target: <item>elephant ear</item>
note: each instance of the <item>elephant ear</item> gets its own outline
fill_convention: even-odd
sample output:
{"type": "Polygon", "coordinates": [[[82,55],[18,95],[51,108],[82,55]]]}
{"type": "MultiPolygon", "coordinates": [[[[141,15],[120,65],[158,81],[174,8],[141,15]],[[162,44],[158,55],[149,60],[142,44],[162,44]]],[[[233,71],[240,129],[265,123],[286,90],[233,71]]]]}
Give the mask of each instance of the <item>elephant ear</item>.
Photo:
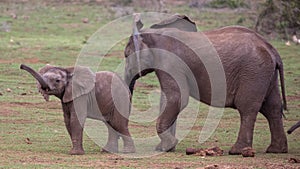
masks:
{"type": "Polygon", "coordinates": [[[166,28],[176,28],[183,31],[193,32],[197,32],[197,28],[195,22],[191,21],[187,16],[183,15],[176,14],[164,20],[159,23],[153,25],[149,28],[155,29],[166,28]]]}
{"type": "Polygon", "coordinates": [[[89,93],[95,86],[95,78],[96,76],[89,68],[80,66],[75,66],[77,67],[66,68],[68,76],[68,83],[65,89],[65,91],[64,95],[62,99],[63,103],[66,103],[72,101],[76,98],[89,93]]]}
{"type": "MultiPolygon", "coordinates": [[[[43,90],[39,82],[37,82],[37,86],[38,90],[42,95],[46,101],[49,101],[49,95],[45,93],[45,90],[43,90]]],[[[49,70],[53,68],[54,68],[54,66],[47,64],[47,65],[40,69],[39,71],[40,75],[44,76],[42,75],[44,74],[49,70]]]]}
{"type": "Polygon", "coordinates": [[[140,32],[140,31],[144,25],[141,20],[141,14],[139,13],[134,13],[133,16],[134,17],[133,34],[135,34],[139,32],[140,32]]]}

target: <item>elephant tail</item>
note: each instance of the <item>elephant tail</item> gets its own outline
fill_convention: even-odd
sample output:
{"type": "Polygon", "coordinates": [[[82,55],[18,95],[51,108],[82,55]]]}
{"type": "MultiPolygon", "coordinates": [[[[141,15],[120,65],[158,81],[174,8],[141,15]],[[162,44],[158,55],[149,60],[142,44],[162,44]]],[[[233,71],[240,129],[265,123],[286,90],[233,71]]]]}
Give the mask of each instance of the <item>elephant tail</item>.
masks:
{"type": "Polygon", "coordinates": [[[276,60],[278,60],[276,64],[276,68],[278,69],[280,78],[281,90],[283,102],[283,109],[286,110],[287,110],[287,106],[286,95],[285,88],[284,73],[283,64],[277,51],[275,52],[276,54],[278,59],[276,60]]]}
{"type": "MultiPolygon", "coordinates": [[[[267,46],[268,50],[270,53],[274,58],[276,62],[276,70],[280,71],[279,72],[281,88],[282,98],[283,102],[282,106],[283,110],[288,110],[287,107],[287,103],[285,91],[285,87],[284,74],[283,64],[280,56],[276,49],[261,36],[262,35],[256,34],[262,41],[264,41],[267,46]]],[[[282,110],[282,115],[285,117],[283,113],[283,111],[282,110]]]]}

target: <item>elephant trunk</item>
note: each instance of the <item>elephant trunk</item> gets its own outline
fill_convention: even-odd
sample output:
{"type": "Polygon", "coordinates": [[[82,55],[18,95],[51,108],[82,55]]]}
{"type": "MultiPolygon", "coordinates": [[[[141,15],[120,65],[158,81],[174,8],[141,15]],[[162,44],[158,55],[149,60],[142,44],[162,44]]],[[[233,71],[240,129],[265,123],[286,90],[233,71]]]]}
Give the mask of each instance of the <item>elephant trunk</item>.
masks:
{"type": "Polygon", "coordinates": [[[131,76],[127,75],[125,75],[125,81],[129,88],[131,95],[133,95],[133,92],[136,81],[138,79],[138,75],[137,75],[132,78],[131,76]]]}
{"type": "MultiPolygon", "coordinates": [[[[136,81],[137,80],[141,77],[146,75],[146,74],[150,73],[154,71],[154,69],[150,68],[149,69],[145,69],[135,75],[131,73],[126,73],[125,76],[125,81],[128,86],[131,93],[132,95],[133,93],[133,92],[136,81]]],[[[126,72],[128,72],[127,68],[125,71],[126,72]]]]}
{"type": "Polygon", "coordinates": [[[20,69],[22,69],[30,73],[40,84],[42,89],[44,90],[49,89],[49,87],[47,83],[46,83],[44,79],[39,73],[35,71],[31,68],[23,64],[21,64],[20,67],[20,69]]]}
{"type": "Polygon", "coordinates": [[[290,134],[296,129],[299,127],[300,127],[300,121],[297,122],[297,123],[290,128],[287,132],[289,134],[290,134]]]}
{"type": "Polygon", "coordinates": [[[136,80],[137,79],[133,79],[130,83],[129,85],[129,89],[131,93],[132,96],[134,88],[134,87],[136,80]]]}

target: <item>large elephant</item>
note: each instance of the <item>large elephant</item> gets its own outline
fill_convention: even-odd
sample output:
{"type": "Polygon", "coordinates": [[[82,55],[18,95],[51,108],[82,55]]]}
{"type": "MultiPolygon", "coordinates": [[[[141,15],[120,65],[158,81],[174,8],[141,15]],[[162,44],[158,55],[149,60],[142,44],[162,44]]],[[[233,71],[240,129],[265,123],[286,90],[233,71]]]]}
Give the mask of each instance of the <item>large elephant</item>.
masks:
{"type": "Polygon", "coordinates": [[[84,124],[87,117],[104,121],[108,129],[108,137],[107,144],[103,147],[102,151],[109,152],[118,152],[118,138],[121,137],[124,143],[123,153],[131,153],[135,152],[135,147],[128,128],[128,119],[130,111],[130,93],[125,83],[115,73],[104,71],[93,73],[89,68],[80,66],[74,67],[64,68],[47,65],[38,72],[23,64],[19,67],[30,73],[40,83],[37,83],[39,90],[42,94],[47,102],[50,94],[60,98],[64,115],[64,121],[72,142],[73,147],[70,151],[70,154],[75,155],[80,155],[85,153],[82,145],[83,129],[84,124]]]}
{"type": "MultiPolygon", "coordinates": [[[[143,25],[137,14],[134,24],[134,33],[129,39],[124,53],[126,58],[125,75],[125,81],[129,87],[131,92],[133,92],[135,82],[138,78],[154,71],[160,83],[161,91],[161,111],[157,121],[156,129],[161,141],[157,146],[155,150],[162,151],[173,151],[178,141],[175,136],[175,130],[174,128],[179,112],[187,106],[189,97],[190,96],[202,102],[215,107],[230,107],[239,111],[241,122],[237,140],[230,150],[229,155],[241,154],[241,150],[246,147],[252,147],[253,135],[254,126],[258,112],[262,113],[267,119],[269,124],[271,135],[271,143],[265,152],[272,153],[287,153],[288,149],[287,140],[284,130],[282,121],[283,109],[286,109],[286,102],[283,71],[283,64],[279,55],[275,48],[257,33],[247,28],[238,26],[231,26],[203,32],[197,32],[193,29],[186,30],[184,27],[177,28],[177,24],[162,22],[159,27],[153,26],[149,28],[142,29],[143,25]],[[216,83],[224,83],[224,88],[220,87],[216,93],[218,97],[212,97],[213,82],[216,87],[216,83]],[[224,79],[218,77],[214,79],[209,75],[218,71],[224,74],[224,79]],[[282,103],[278,81],[278,74],[280,75],[280,79],[283,102],[282,103]],[[210,57],[215,50],[219,58],[215,59],[210,57]],[[224,93],[224,99],[222,100],[222,93],[224,93]],[[222,66],[214,69],[219,64],[222,66]],[[212,45],[213,49],[209,49],[212,45]]],[[[176,19],[171,22],[177,22],[176,19]]]]}

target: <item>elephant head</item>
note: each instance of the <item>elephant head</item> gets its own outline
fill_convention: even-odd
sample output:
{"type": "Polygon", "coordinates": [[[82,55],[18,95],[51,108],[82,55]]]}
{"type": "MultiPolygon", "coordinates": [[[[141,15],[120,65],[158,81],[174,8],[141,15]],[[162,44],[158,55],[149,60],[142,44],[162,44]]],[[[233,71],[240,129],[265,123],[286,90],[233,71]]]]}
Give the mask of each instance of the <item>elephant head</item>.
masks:
{"type": "Polygon", "coordinates": [[[81,66],[75,67],[63,68],[47,65],[38,72],[35,71],[31,68],[23,64],[21,64],[20,68],[30,73],[38,82],[37,84],[39,92],[43,95],[47,102],[49,98],[49,95],[53,95],[61,99],[63,103],[67,103],[80,96],[88,93],[94,88],[95,82],[95,76],[93,72],[89,69],[84,67],[79,67],[81,66]]]}
{"type": "Polygon", "coordinates": [[[144,49],[151,49],[151,41],[149,37],[149,32],[158,30],[162,28],[172,28],[177,29],[182,31],[193,32],[197,32],[197,28],[195,23],[188,18],[188,17],[184,15],[180,15],[176,14],[164,20],[159,23],[153,25],[148,29],[142,30],[143,24],[140,19],[140,15],[136,13],[134,20],[133,29],[133,33],[129,40],[125,49],[124,54],[126,58],[125,77],[125,81],[129,87],[132,94],[136,79],[137,80],[140,77],[147,74],[153,71],[154,57],[153,50],[147,50],[141,51],[144,49]],[[140,57],[140,50],[142,55],[148,57],[140,57]],[[145,41],[147,38],[147,42],[145,41]]]}

